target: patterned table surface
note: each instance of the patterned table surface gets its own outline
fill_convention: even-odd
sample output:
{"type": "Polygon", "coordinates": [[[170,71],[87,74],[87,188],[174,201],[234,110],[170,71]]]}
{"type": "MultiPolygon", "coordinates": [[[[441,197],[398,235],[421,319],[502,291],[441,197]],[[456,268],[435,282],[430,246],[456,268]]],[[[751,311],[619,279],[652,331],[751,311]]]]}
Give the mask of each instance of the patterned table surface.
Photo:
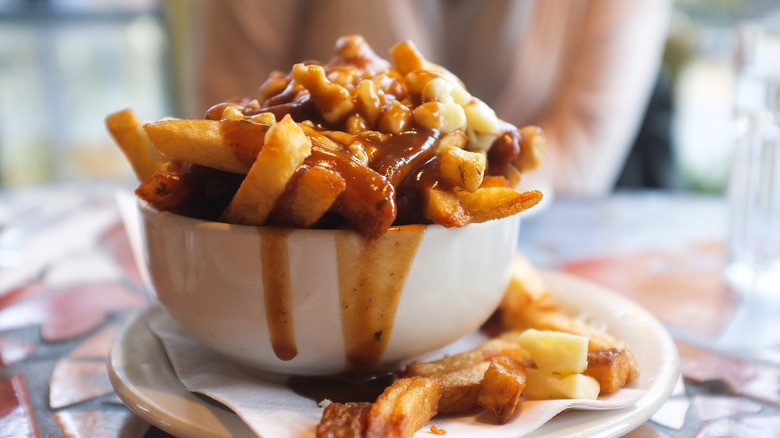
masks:
{"type": "MultiPolygon", "coordinates": [[[[653,418],[628,437],[749,437],[780,436],[780,306],[751,303],[736,296],[721,280],[727,207],[722,199],[653,192],[620,193],[604,199],[555,199],[544,209],[524,219],[518,249],[539,266],[562,270],[600,283],[635,300],[663,322],[677,342],[684,379],[653,418]]],[[[106,373],[106,356],[114,334],[129,314],[145,305],[145,295],[114,200],[115,193],[124,187],[75,184],[0,191],[0,437],[36,436],[97,437],[156,437],[168,435],[135,416],[113,392],[106,373]]]]}

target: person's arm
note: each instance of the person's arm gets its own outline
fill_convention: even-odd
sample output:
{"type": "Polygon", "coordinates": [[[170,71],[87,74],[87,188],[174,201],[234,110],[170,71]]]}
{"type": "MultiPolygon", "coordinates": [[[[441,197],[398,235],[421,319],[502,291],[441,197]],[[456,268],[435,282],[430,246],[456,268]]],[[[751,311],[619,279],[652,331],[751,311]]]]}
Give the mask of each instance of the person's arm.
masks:
{"type": "Polygon", "coordinates": [[[204,112],[211,105],[238,97],[253,96],[272,70],[287,71],[293,62],[300,61],[292,58],[299,52],[296,47],[300,39],[295,36],[296,29],[301,29],[304,24],[300,22],[299,1],[282,1],[268,2],[231,0],[233,1],[210,1],[206,3],[204,13],[204,34],[200,86],[198,92],[200,104],[204,112]]]}
{"type": "Polygon", "coordinates": [[[560,86],[548,110],[537,122],[544,130],[548,138],[548,152],[537,176],[550,181],[557,193],[580,195],[598,195],[607,193],[612,189],[634,139],[659,68],[672,4],[664,0],[596,0],[591,2],[581,29],[572,40],[568,59],[563,65],[560,86]]]}

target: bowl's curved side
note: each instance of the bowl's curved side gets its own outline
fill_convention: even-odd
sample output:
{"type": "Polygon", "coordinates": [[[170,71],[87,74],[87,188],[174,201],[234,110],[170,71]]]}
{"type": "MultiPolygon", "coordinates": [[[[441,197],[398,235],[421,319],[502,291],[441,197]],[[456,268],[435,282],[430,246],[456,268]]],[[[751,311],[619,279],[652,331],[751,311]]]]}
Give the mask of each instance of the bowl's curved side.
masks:
{"type": "Polygon", "coordinates": [[[503,297],[511,275],[511,262],[516,251],[521,217],[516,215],[505,219],[469,225],[461,229],[436,227],[427,230],[409,274],[407,283],[398,308],[395,327],[383,359],[387,363],[406,359],[438,349],[479,328],[495,311],[503,297]]]}
{"type": "MultiPolygon", "coordinates": [[[[145,260],[155,292],[160,302],[188,334],[227,358],[252,368],[276,373],[318,375],[344,372],[349,366],[346,351],[343,302],[339,280],[339,258],[338,241],[347,233],[351,239],[361,239],[348,230],[297,230],[239,226],[194,220],[169,213],[162,213],[141,205],[145,260]],[[289,268],[289,294],[282,304],[288,309],[275,324],[268,324],[267,297],[280,293],[278,285],[267,289],[262,271],[271,269],[264,258],[286,258],[280,266],[289,268]],[[281,360],[273,342],[280,328],[294,339],[294,358],[281,360]],[[264,241],[270,234],[284,243],[277,252],[263,249],[264,241]]],[[[384,338],[384,352],[378,365],[384,367],[441,347],[471,332],[487,320],[500,302],[509,279],[512,256],[515,251],[520,218],[515,217],[454,229],[437,226],[426,227],[418,246],[396,308],[386,310],[394,313],[389,337],[384,338]]],[[[394,231],[390,234],[420,232],[419,227],[394,231]]],[[[389,248],[386,257],[397,256],[389,248]]]]}

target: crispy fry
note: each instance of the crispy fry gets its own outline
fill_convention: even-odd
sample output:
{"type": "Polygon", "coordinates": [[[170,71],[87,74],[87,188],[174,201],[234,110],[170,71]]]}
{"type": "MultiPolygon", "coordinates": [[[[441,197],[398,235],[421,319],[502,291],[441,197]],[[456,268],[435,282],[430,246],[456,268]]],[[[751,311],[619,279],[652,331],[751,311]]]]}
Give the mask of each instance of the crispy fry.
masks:
{"type": "Polygon", "coordinates": [[[311,141],[288,114],[280,121],[271,127],[265,136],[265,143],[243,182],[223,213],[221,219],[227,222],[250,225],[262,225],[293,174],[303,162],[311,153],[311,141]]]}
{"type": "MultiPolygon", "coordinates": [[[[622,343],[612,336],[607,333],[588,324],[554,309],[533,306],[520,313],[518,319],[511,321],[513,327],[520,330],[529,329],[544,330],[562,332],[580,336],[588,337],[588,351],[613,348],[622,347],[622,343]]],[[[510,336],[515,332],[509,332],[506,336],[510,336]]]]}
{"type": "Polygon", "coordinates": [[[449,356],[433,361],[427,362],[415,361],[408,365],[406,369],[406,374],[412,376],[440,376],[447,373],[472,366],[482,362],[488,362],[495,357],[502,356],[514,357],[519,359],[523,358],[524,351],[515,343],[499,339],[492,339],[471,350],[449,356]]]}
{"type": "Polygon", "coordinates": [[[105,122],[108,130],[116,143],[125,156],[139,181],[145,181],[157,171],[161,169],[165,163],[150,154],[150,148],[149,141],[145,134],[140,129],[140,123],[135,114],[131,109],[126,109],[111,114],[106,117],[105,122]]]}
{"type": "Polygon", "coordinates": [[[469,192],[475,192],[481,185],[485,170],[487,161],[486,154],[478,152],[471,152],[452,146],[445,146],[441,151],[440,159],[441,161],[440,167],[442,180],[456,187],[460,187],[469,192]]]}
{"type": "Polygon", "coordinates": [[[493,358],[501,356],[511,357],[521,360],[525,352],[517,344],[498,339],[492,339],[471,350],[429,362],[416,361],[409,364],[406,370],[407,375],[414,376],[440,377],[442,384],[442,396],[438,410],[443,413],[452,413],[463,412],[476,406],[477,398],[484,374],[493,358]]]}
{"type": "Polygon", "coordinates": [[[524,192],[519,192],[511,188],[493,187],[488,188],[481,188],[472,193],[465,190],[455,190],[456,195],[464,207],[471,217],[471,222],[477,223],[507,217],[515,214],[534,206],[541,200],[542,196],[541,192],[535,190],[524,192]]]}
{"type": "Polygon", "coordinates": [[[368,414],[371,408],[371,403],[365,402],[359,402],[357,403],[350,402],[346,403],[331,403],[324,409],[320,422],[316,428],[316,438],[361,438],[365,431],[367,424],[368,414]]]}
{"type": "Polygon", "coordinates": [[[440,376],[442,387],[442,396],[439,402],[438,411],[444,414],[452,414],[466,412],[476,407],[478,395],[484,379],[484,375],[491,363],[487,361],[483,361],[467,367],[449,372],[440,376]]]}
{"type": "Polygon", "coordinates": [[[526,382],[525,365],[514,357],[495,357],[485,372],[483,382],[477,398],[477,404],[491,412],[499,424],[505,424],[513,416],[526,382]]]}
{"type": "Polygon", "coordinates": [[[595,378],[600,383],[602,394],[613,392],[636,379],[639,374],[639,366],[629,347],[611,335],[584,322],[561,312],[550,298],[550,294],[539,273],[526,259],[518,255],[513,266],[513,275],[504,298],[499,307],[503,327],[511,331],[501,335],[503,339],[512,342],[522,330],[530,329],[558,331],[588,338],[588,369],[583,373],[595,378]]]}
{"type": "MultiPolygon", "coordinates": [[[[368,236],[376,237],[384,233],[391,225],[395,219],[397,211],[395,203],[388,201],[395,196],[395,191],[392,185],[380,174],[369,168],[363,168],[358,171],[352,171],[345,175],[346,187],[331,209],[352,224],[362,233],[368,236]]],[[[313,163],[330,163],[336,168],[344,168],[355,169],[361,164],[355,159],[345,154],[338,153],[329,145],[333,142],[323,135],[309,132],[311,129],[302,124],[300,126],[309,134],[312,142],[312,154],[311,158],[313,163]]]]}
{"type": "Polygon", "coordinates": [[[409,377],[397,380],[384,391],[372,405],[368,416],[366,432],[364,436],[368,438],[393,437],[405,438],[410,437],[437,414],[437,406],[441,397],[441,383],[439,379],[426,377],[409,377]]]}
{"type": "Polygon", "coordinates": [[[513,259],[512,274],[505,295],[499,306],[501,321],[504,328],[511,330],[524,329],[528,328],[523,316],[534,308],[541,308],[551,310],[555,307],[550,298],[550,292],[538,271],[526,257],[519,254],[513,259]]]}
{"type": "Polygon", "coordinates": [[[452,191],[443,189],[438,186],[430,186],[421,188],[422,208],[423,215],[433,222],[448,227],[459,227],[468,224],[471,218],[464,208],[457,195],[452,191]]]}
{"type": "Polygon", "coordinates": [[[345,190],[346,182],[337,172],[321,167],[316,166],[308,169],[297,178],[296,184],[289,203],[290,217],[292,222],[299,227],[308,228],[318,221],[331,207],[340,194],[345,190]]]}
{"type": "Polygon", "coordinates": [[[157,209],[161,211],[173,211],[177,210],[190,194],[191,188],[187,182],[182,176],[182,171],[180,163],[168,163],[145,180],[136,188],[135,193],[138,197],[144,200],[157,209]]]}
{"type": "Polygon", "coordinates": [[[497,187],[511,187],[510,181],[506,177],[498,175],[485,175],[480,186],[480,187],[484,188],[497,187]]]}
{"type": "Polygon", "coordinates": [[[144,124],[144,129],[155,148],[161,153],[172,160],[188,161],[200,165],[234,173],[246,174],[255,161],[256,157],[263,146],[265,134],[269,129],[268,125],[239,120],[164,120],[157,122],[144,124]],[[243,131],[239,134],[231,134],[243,131]]]}
{"type": "Polygon", "coordinates": [[[616,348],[593,350],[588,352],[588,365],[586,370],[583,374],[594,378],[600,383],[600,394],[608,394],[613,393],[624,386],[634,381],[638,376],[638,368],[631,352],[624,347],[616,347],[616,348]]]}

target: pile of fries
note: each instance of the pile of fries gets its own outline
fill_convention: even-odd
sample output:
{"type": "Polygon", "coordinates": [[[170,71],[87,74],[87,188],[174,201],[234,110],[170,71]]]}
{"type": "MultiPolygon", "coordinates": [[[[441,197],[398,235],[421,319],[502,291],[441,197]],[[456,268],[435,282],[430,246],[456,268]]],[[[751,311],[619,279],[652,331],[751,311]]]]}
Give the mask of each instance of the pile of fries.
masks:
{"type": "Polygon", "coordinates": [[[541,198],[540,191],[519,192],[513,189],[522,173],[539,167],[546,150],[546,141],[539,127],[529,126],[519,129],[499,119],[489,105],[470,95],[459,79],[442,67],[427,61],[411,42],[401,42],[390,49],[392,63],[376,55],[361,36],[348,36],[337,40],[335,57],[328,63],[311,62],[295,64],[288,73],[274,72],[259,89],[258,96],[214,105],[201,120],[164,120],[142,125],[130,109],[108,115],[107,126],[141,182],[135,193],[157,209],[205,219],[250,225],[275,225],[324,228],[351,227],[372,238],[383,234],[390,226],[411,223],[437,223],[449,227],[507,217],[535,205],[541,198]]]}
{"type": "MultiPolygon", "coordinates": [[[[623,342],[600,330],[560,311],[538,272],[526,259],[519,257],[514,262],[512,279],[498,312],[502,333],[474,349],[430,362],[414,362],[408,365],[403,376],[392,384],[372,403],[331,403],[326,406],[316,431],[318,437],[409,437],[439,414],[455,414],[484,409],[492,414],[498,424],[504,424],[513,417],[521,399],[590,398],[612,393],[637,379],[640,370],[632,352],[623,342]],[[583,342],[573,350],[581,350],[582,358],[572,358],[572,349],[568,350],[564,362],[575,360],[583,362],[580,370],[564,372],[554,357],[533,356],[523,338],[542,334],[545,340],[577,338],[583,342]],[[545,374],[545,369],[555,370],[552,374],[545,374]]],[[[431,433],[446,433],[431,424],[431,433]]],[[[548,345],[547,354],[560,345],[548,345]]]]}

